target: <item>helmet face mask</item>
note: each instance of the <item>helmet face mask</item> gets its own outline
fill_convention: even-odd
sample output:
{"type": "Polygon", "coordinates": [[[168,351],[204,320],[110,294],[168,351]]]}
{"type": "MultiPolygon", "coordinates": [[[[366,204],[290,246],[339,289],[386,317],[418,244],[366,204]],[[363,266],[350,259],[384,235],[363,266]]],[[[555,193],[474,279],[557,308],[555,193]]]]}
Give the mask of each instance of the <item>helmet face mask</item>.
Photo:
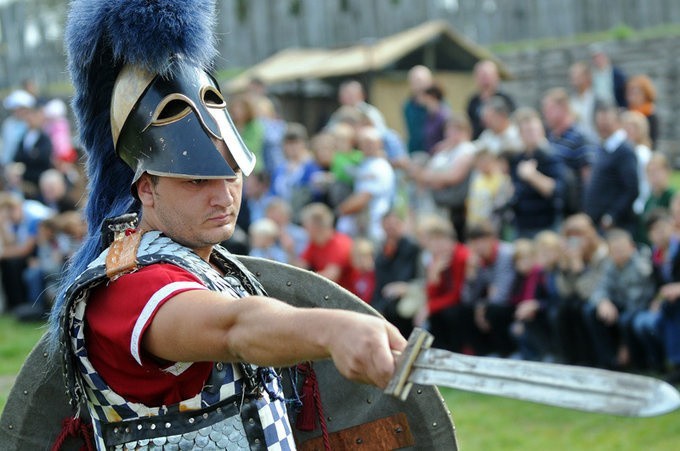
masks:
{"type": "Polygon", "coordinates": [[[144,172],[154,175],[184,178],[225,179],[236,177],[236,173],[227,160],[233,160],[244,175],[249,175],[255,164],[255,157],[247,148],[240,137],[226,109],[226,103],[215,80],[202,69],[176,63],[177,67],[169,77],[155,76],[137,68],[127,67],[122,70],[116,82],[113,93],[111,111],[112,134],[116,151],[120,158],[134,171],[133,185],[144,172]],[[223,141],[230,156],[224,155],[217,149],[216,140],[223,141]]]}

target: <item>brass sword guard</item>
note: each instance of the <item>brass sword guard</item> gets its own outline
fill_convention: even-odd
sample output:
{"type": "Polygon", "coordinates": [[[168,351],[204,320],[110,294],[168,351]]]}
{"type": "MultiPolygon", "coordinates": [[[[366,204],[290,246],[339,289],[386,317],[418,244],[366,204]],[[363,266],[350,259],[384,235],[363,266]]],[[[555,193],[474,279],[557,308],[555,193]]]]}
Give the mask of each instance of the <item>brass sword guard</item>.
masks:
{"type": "Polygon", "coordinates": [[[415,361],[422,350],[430,348],[434,338],[432,334],[421,328],[415,328],[410,335],[405,349],[401,354],[396,367],[395,373],[385,389],[384,393],[395,397],[403,401],[405,401],[409,394],[413,384],[414,383],[407,381],[415,361]]]}

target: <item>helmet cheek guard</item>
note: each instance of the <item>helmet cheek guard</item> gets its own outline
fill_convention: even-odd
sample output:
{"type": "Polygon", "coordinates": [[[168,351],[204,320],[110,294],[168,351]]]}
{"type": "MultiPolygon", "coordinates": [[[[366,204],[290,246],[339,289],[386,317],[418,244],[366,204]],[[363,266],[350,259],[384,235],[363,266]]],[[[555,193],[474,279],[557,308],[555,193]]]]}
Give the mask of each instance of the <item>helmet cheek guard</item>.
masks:
{"type": "Polygon", "coordinates": [[[133,185],[144,172],[155,175],[184,178],[225,179],[236,177],[236,170],[240,169],[244,175],[250,175],[255,165],[255,157],[246,147],[236,129],[226,109],[226,103],[215,80],[201,69],[178,64],[170,76],[155,76],[137,68],[125,67],[117,79],[112,99],[111,123],[115,149],[120,158],[134,171],[133,185]],[[215,140],[223,142],[229,155],[225,155],[219,151],[215,140]],[[233,161],[237,167],[232,167],[229,161],[233,161]]]}

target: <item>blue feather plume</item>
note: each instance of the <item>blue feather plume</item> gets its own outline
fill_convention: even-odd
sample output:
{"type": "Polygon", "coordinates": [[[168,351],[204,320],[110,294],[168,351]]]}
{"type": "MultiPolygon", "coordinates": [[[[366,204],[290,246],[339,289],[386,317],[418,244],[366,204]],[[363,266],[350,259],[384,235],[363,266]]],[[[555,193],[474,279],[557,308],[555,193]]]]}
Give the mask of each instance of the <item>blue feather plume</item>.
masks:
{"type": "Polygon", "coordinates": [[[68,65],[75,91],[72,103],[81,139],[86,155],[86,170],[88,178],[88,200],[84,210],[88,226],[88,233],[82,246],[70,261],[50,316],[50,333],[52,349],[56,350],[60,313],[64,303],[65,290],[101,251],[102,244],[100,230],[103,220],[139,209],[129,190],[134,172],[115,155],[110,126],[110,104],[114,82],[122,67],[127,64],[138,65],[153,73],[168,74],[172,57],[179,56],[188,64],[210,69],[217,52],[213,31],[215,23],[215,2],[211,0],[73,0],[71,4],[65,34],[68,65]]]}

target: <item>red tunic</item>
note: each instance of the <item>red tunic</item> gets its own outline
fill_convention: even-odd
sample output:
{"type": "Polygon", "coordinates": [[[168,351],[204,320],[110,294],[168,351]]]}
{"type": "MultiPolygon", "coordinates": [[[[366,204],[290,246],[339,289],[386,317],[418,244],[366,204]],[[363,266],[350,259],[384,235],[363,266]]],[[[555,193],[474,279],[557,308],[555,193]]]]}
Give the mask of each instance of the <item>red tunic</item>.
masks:
{"type": "Polygon", "coordinates": [[[207,289],[194,275],[174,265],[159,263],[122,276],[109,284],[103,284],[93,290],[87,304],[85,315],[85,338],[89,359],[97,371],[112,389],[129,401],[142,403],[149,406],[169,405],[194,396],[199,393],[212,368],[212,362],[192,363],[160,362],[141,348],[142,336],[153,320],[159,308],[175,295],[190,290],[207,289]]]}

